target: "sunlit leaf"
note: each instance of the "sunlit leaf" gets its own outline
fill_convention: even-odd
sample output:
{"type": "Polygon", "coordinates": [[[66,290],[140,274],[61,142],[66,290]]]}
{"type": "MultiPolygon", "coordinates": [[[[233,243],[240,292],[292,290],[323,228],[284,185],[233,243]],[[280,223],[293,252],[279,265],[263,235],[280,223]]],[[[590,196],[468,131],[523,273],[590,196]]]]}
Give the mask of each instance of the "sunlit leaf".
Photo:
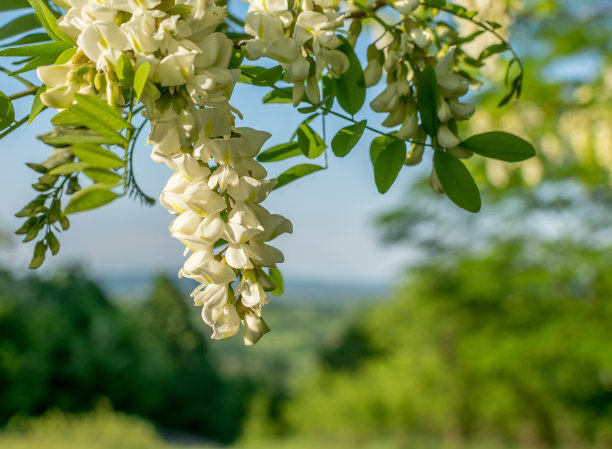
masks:
{"type": "Polygon", "coordinates": [[[274,189],[282,187],[298,179],[324,169],[324,167],[312,164],[302,164],[293,167],[287,170],[281,174],[278,178],[278,182],[274,189]]]}
{"type": "Polygon", "coordinates": [[[365,120],[341,129],[333,138],[331,144],[332,150],[337,157],[346,157],[359,141],[362,136],[367,124],[365,120]]]}
{"type": "Polygon", "coordinates": [[[110,190],[111,186],[100,184],[95,184],[81,190],[73,195],[66,209],[66,214],[70,214],[94,209],[109,203],[120,196],[110,190]]]}

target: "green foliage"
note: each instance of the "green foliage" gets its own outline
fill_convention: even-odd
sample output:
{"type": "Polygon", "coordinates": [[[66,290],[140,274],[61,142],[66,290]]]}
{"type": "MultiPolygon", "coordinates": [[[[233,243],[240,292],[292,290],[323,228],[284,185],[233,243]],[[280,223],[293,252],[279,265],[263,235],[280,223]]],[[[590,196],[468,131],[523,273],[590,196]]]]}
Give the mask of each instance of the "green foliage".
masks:
{"type": "MultiPolygon", "coordinates": [[[[58,407],[67,412],[78,412],[92,409],[100,398],[107,397],[116,409],[148,418],[160,425],[196,433],[223,441],[235,439],[244,413],[244,402],[249,396],[249,383],[242,379],[225,376],[223,381],[213,365],[207,349],[207,336],[202,334],[201,326],[192,320],[196,316],[183,300],[184,295],[166,278],[159,278],[143,303],[118,304],[109,301],[100,289],[77,270],[46,280],[33,277],[17,280],[7,273],[0,273],[0,361],[0,423],[5,423],[15,414],[37,415],[47,410],[58,407]]],[[[1,436],[0,446],[5,447],[1,436]]]]}
{"type": "Polygon", "coordinates": [[[609,249],[591,250],[554,242],[550,246],[536,248],[513,241],[496,247],[485,255],[476,256],[446,255],[412,271],[409,280],[392,303],[362,312],[362,318],[345,332],[345,337],[322,353],[325,370],[286,405],[286,416],[300,435],[341,438],[345,441],[360,441],[403,434],[405,441],[422,438],[460,442],[485,440],[523,447],[603,447],[609,446],[612,429],[610,425],[611,381],[607,374],[612,360],[606,344],[612,337],[609,323],[612,318],[612,283],[606,274],[611,262],[609,249]]]}
{"type": "Polygon", "coordinates": [[[115,449],[119,448],[134,449],[161,449],[166,447],[152,425],[141,419],[112,411],[102,400],[93,412],[70,415],[57,410],[50,411],[39,418],[16,417],[10,421],[5,432],[0,435],[0,446],[6,449],[27,449],[41,447],[48,449],[63,449],[67,448],[82,449],[115,449]]]}

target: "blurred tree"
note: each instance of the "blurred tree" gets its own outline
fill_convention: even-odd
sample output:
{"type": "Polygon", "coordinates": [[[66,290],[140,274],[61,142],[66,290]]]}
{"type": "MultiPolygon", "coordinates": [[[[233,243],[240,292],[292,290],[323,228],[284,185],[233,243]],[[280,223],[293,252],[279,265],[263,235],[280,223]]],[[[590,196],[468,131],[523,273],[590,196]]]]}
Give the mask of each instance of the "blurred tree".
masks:
{"type": "Polygon", "coordinates": [[[0,403],[0,422],[5,422],[16,413],[36,415],[56,406],[65,411],[90,411],[100,397],[107,397],[117,409],[149,418],[161,425],[199,433],[223,441],[232,440],[238,433],[247,400],[250,394],[250,383],[238,377],[221,379],[215,369],[207,350],[206,338],[191,321],[191,316],[181,294],[167,278],[159,276],[146,302],[120,305],[109,301],[97,286],[76,269],[48,280],[32,277],[19,280],[6,272],[0,272],[0,403]]]}
{"type": "Polygon", "coordinates": [[[455,441],[491,439],[527,447],[547,446],[608,447],[612,442],[612,355],[608,348],[612,333],[609,323],[612,318],[612,282],[607,274],[612,258],[609,250],[585,250],[559,240],[538,249],[517,240],[493,247],[487,255],[434,259],[427,265],[415,270],[392,304],[364,312],[360,326],[367,330],[367,348],[373,348],[378,355],[361,359],[354,370],[338,369],[343,364],[344,350],[353,354],[362,340],[351,340],[352,330],[348,330],[344,345],[335,349],[337,364],[327,362],[323,371],[286,408],[287,421],[301,434],[336,436],[353,440],[397,435],[455,441]]]}

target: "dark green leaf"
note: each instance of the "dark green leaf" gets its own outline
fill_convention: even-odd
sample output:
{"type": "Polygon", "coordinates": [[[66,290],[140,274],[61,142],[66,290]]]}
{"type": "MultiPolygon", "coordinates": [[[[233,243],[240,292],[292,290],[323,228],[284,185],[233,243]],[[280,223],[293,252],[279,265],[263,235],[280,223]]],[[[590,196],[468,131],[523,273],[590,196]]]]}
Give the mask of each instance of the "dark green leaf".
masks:
{"type": "Polygon", "coordinates": [[[269,69],[266,69],[260,73],[255,76],[252,80],[252,84],[258,86],[271,86],[275,84],[280,78],[282,76],[283,70],[281,66],[277,66],[269,69]]]}
{"type": "Polygon", "coordinates": [[[10,22],[0,28],[0,40],[2,40],[18,35],[25,33],[34,29],[37,29],[41,27],[41,25],[38,21],[35,14],[30,14],[25,15],[21,16],[14,19],[10,22]]]}
{"type": "Polygon", "coordinates": [[[241,64],[244,59],[244,55],[241,49],[235,49],[232,51],[232,55],[228,66],[229,69],[234,69],[239,68],[241,64]]]}
{"type": "Polygon", "coordinates": [[[28,123],[32,123],[33,120],[44,110],[46,106],[42,102],[40,98],[41,94],[45,92],[47,88],[46,85],[42,85],[38,90],[34,98],[28,120],[28,123]]]}
{"type": "Polygon", "coordinates": [[[73,195],[66,209],[65,213],[70,214],[89,210],[97,208],[109,203],[118,197],[119,195],[111,191],[112,186],[109,186],[101,184],[95,184],[81,190],[73,195]]]}
{"type": "Polygon", "coordinates": [[[365,120],[355,124],[346,127],[337,132],[331,143],[332,150],[337,157],[344,157],[349,154],[361,138],[367,124],[365,120]]]}
{"type": "Polygon", "coordinates": [[[299,147],[303,154],[310,159],[314,159],[318,157],[322,154],[326,147],[325,143],[321,137],[307,124],[302,124],[298,129],[297,134],[299,147]]]}
{"type": "Polygon", "coordinates": [[[60,248],[60,244],[56,236],[51,232],[49,232],[48,234],[47,232],[45,239],[49,248],[51,251],[52,255],[56,255],[59,252],[60,248]]]}
{"type": "Polygon", "coordinates": [[[339,104],[348,113],[353,115],[359,111],[365,102],[365,81],[362,68],[358,59],[350,43],[344,37],[339,36],[343,43],[337,49],[344,53],[348,57],[350,65],[348,70],[337,79],[333,79],[334,91],[339,104]]]}
{"type": "Polygon", "coordinates": [[[29,8],[30,6],[27,0],[2,0],[0,3],[0,11],[7,11],[11,10],[29,8]]]}
{"type": "Polygon", "coordinates": [[[34,251],[33,257],[29,265],[29,269],[36,269],[40,267],[44,263],[46,250],[47,248],[46,244],[41,239],[36,245],[34,251]]]}
{"type": "Polygon", "coordinates": [[[278,182],[274,189],[282,187],[298,179],[313,173],[324,169],[324,167],[312,164],[300,164],[289,169],[282,173],[278,178],[278,182]]]}
{"type": "Polygon", "coordinates": [[[50,41],[49,36],[45,33],[33,33],[24,36],[18,39],[2,45],[1,47],[13,47],[15,46],[31,44],[50,41]]]}
{"type": "Polygon", "coordinates": [[[504,132],[495,131],[472,136],[460,144],[460,146],[482,156],[509,162],[516,162],[523,161],[532,157],[536,154],[534,147],[528,142],[518,136],[504,132]]]}
{"type": "Polygon", "coordinates": [[[296,142],[290,142],[278,145],[277,145],[266,150],[261,153],[256,157],[259,162],[271,162],[284,160],[293,157],[300,156],[303,154],[298,143],[296,142]]]}
{"type": "Polygon", "coordinates": [[[436,174],[447,196],[458,206],[470,212],[477,213],[481,208],[481,200],[479,191],[470,173],[463,163],[458,159],[443,151],[435,151],[434,156],[434,166],[436,174]]]}
{"type": "Polygon", "coordinates": [[[436,73],[433,65],[427,65],[419,77],[418,84],[417,104],[422,124],[428,135],[435,138],[438,131],[438,86],[436,73]]]}
{"type": "Polygon", "coordinates": [[[375,181],[378,191],[382,194],[386,193],[394,183],[406,159],[406,142],[396,139],[392,139],[382,150],[378,151],[374,161],[374,173],[375,181]]]}
{"type": "Polygon", "coordinates": [[[4,93],[0,92],[0,130],[3,130],[11,125],[15,120],[15,115],[13,105],[10,99],[4,93]]]}

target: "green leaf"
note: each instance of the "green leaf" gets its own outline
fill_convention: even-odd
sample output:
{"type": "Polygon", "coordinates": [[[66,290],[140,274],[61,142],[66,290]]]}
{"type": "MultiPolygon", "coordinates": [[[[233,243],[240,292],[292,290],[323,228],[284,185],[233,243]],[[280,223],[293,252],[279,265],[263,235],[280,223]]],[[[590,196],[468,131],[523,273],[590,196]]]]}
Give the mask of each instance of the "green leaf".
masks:
{"type": "Polygon", "coordinates": [[[46,235],[45,239],[49,248],[51,251],[52,255],[56,255],[59,252],[60,248],[60,244],[56,236],[51,232],[50,232],[46,235]]]}
{"type": "Polygon", "coordinates": [[[57,23],[57,18],[55,15],[42,0],[28,0],[28,1],[34,10],[38,19],[49,36],[55,41],[61,41],[71,45],[71,46],[75,46],[75,42],[66,34],[59,30],[57,23]]]}
{"type": "Polygon", "coordinates": [[[374,176],[376,185],[379,193],[383,194],[388,191],[395,181],[406,159],[406,142],[397,139],[393,139],[379,151],[374,160],[374,176]]]}
{"type": "Polygon", "coordinates": [[[36,69],[39,67],[44,66],[51,65],[55,62],[56,58],[50,55],[44,55],[46,56],[41,56],[29,59],[25,65],[19,69],[10,73],[10,76],[14,76],[19,74],[28,72],[36,69]]]}
{"type": "Polygon", "coordinates": [[[132,64],[130,60],[124,52],[118,60],[116,66],[116,72],[118,80],[121,86],[125,89],[130,89],[134,84],[134,70],[132,64]]]}
{"type": "Polygon", "coordinates": [[[266,150],[261,153],[256,157],[259,162],[272,162],[284,160],[293,157],[300,156],[303,154],[298,143],[296,142],[290,142],[278,145],[277,145],[266,150]]]}
{"type": "Polygon", "coordinates": [[[136,98],[136,100],[139,100],[141,96],[146,84],[151,70],[151,65],[147,62],[145,62],[139,66],[136,71],[134,77],[134,87],[136,98]]]}
{"type": "Polygon", "coordinates": [[[40,95],[46,91],[47,87],[46,85],[42,85],[38,90],[33,100],[31,109],[30,114],[28,120],[28,124],[32,123],[32,122],[46,107],[42,102],[40,95]]]}
{"type": "Polygon", "coordinates": [[[428,6],[434,7],[441,8],[446,6],[446,0],[428,0],[427,3],[428,6]]]}
{"type": "Polygon", "coordinates": [[[29,8],[30,5],[28,4],[27,0],[2,0],[0,3],[0,11],[6,11],[18,9],[22,9],[29,8]]]}
{"type": "Polygon", "coordinates": [[[241,49],[234,49],[228,65],[228,69],[234,69],[239,68],[242,63],[244,59],[244,55],[241,49]]]}
{"type": "Polygon", "coordinates": [[[499,44],[495,44],[488,47],[484,49],[481,53],[478,58],[479,62],[493,55],[497,54],[502,53],[510,49],[510,47],[505,43],[501,43],[499,44]]]}
{"type": "Polygon", "coordinates": [[[344,53],[348,57],[350,65],[348,70],[338,78],[333,79],[334,91],[339,104],[348,113],[353,115],[359,111],[365,102],[365,81],[362,68],[358,59],[350,43],[344,37],[339,36],[343,43],[337,49],[344,53]]]}
{"type": "Polygon", "coordinates": [[[117,110],[110,106],[104,101],[96,97],[88,95],[76,94],[76,101],[67,109],[80,119],[81,123],[102,136],[108,139],[108,144],[125,144],[125,138],[116,131],[126,128],[129,125],[117,110]]]}
{"type": "Polygon", "coordinates": [[[289,169],[282,173],[278,178],[278,182],[274,189],[277,189],[286,185],[298,179],[321,170],[324,170],[325,168],[317,165],[311,164],[300,164],[289,169]]]}
{"type": "Polygon", "coordinates": [[[458,159],[443,151],[435,151],[433,160],[436,174],[447,196],[458,206],[470,212],[475,213],[481,209],[481,200],[479,191],[470,173],[463,163],[458,159]]]}
{"type": "Polygon", "coordinates": [[[94,209],[109,203],[119,197],[119,195],[111,191],[112,186],[101,184],[95,184],[81,190],[73,195],[66,209],[65,213],[70,214],[94,209]]]}
{"type": "Polygon", "coordinates": [[[269,274],[270,278],[277,288],[269,293],[278,296],[282,295],[284,292],[284,282],[283,277],[280,271],[276,268],[271,268],[269,274]]]}
{"type": "Polygon", "coordinates": [[[255,77],[264,72],[266,69],[262,67],[256,66],[240,66],[241,72],[238,82],[246,84],[253,84],[252,81],[255,77]]]}
{"type": "Polygon", "coordinates": [[[0,47],[15,47],[15,46],[31,44],[43,42],[47,42],[50,40],[49,36],[45,33],[33,33],[24,36],[18,39],[2,45],[0,47]]]}
{"type": "Polygon", "coordinates": [[[111,171],[103,169],[94,168],[84,169],[84,174],[94,181],[96,183],[111,185],[116,185],[123,180],[123,177],[111,171]]]}
{"type": "Polygon", "coordinates": [[[460,144],[460,146],[482,156],[509,162],[518,162],[523,161],[532,157],[536,154],[534,147],[528,142],[518,136],[504,132],[495,131],[476,135],[470,137],[460,144]]]}
{"type": "Polygon", "coordinates": [[[350,153],[350,152],[359,141],[362,136],[367,123],[365,120],[355,124],[346,127],[337,132],[331,143],[332,150],[337,157],[344,157],[350,153]]]}
{"type": "Polygon", "coordinates": [[[280,103],[278,104],[292,103],[292,87],[287,87],[277,90],[273,90],[266,95],[263,99],[263,103],[267,104],[272,103],[280,103]]]}
{"type": "Polygon", "coordinates": [[[0,51],[0,56],[13,57],[23,57],[50,56],[57,57],[66,50],[72,47],[62,42],[49,42],[36,45],[31,45],[14,48],[7,48],[0,51]]]}
{"type": "Polygon", "coordinates": [[[40,267],[44,263],[46,250],[47,248],[46,244],[41,239],[36,245],[34,251],[33,257],[29,265],[29,269],[36,269],[40,267]]]}
{"type": "Polygon", "coordinates": [[[60,65],[68,63],[76,53],[78,48],[74,47],[69,47],[58,56],[54,64],[56,65],[60,65]]]}
{"type": "Polygon", "coordinates": [[[370,148],[370,157],[373,165],[375,164],[376,160],[381,152],[396,139],[392,137],[388,136],[379,136],[372,140],[370,148]]]}
{"type": "Polygon", "coordinates": [[[2,92],[0,92],[0,130],[3,130],[11,125],[15,120],[15,114],[13,105],[9,97],[2,92]]]}
{"type": "Polygon", "coordinates": [[[275,84],[282,76],[283,70],[281,66],[277,66],[269,69],[264,69],[261,73],[257,74],[252,80],[252,84],[258,86],[271,86],[275,84]]]}
{"type": "Polygon", "coordinates": [[[51,119],[51,123],[56,126],[66,126],[77,127],[81,126],[80,119],[71,112],[65,109],[57,114],[51,119]]]}
{"type": "Polygon", "coordinates": [[[2,40],[18,35],[22,34],[35,29],[39,29],[41,25],[38,21],[35,14],[30,13],[26,15],[21,16],[14,19],[10,22],[0,28],[0,40],[2,40]]]}
{"type": "Polygon", "coordinates": [[[420,75],[418,82],[417,105],[421,120],[423,126],[428,135],[434,138],[437,136],[438,128],[438,86],[436,73],[434,67],[428,64],[420,75]]]}
{"type": "Polygon", "coordinates": [[[111,151],[96,145],[82,144],[75,144],[72,150],[74,155],[78,157],[81,161],[86,163],[93,168],[110,169],[121,167],[125,165],[124,161],[111,151]]]}
{"type": "Polygon", "coordinates": [[[69,163],[61,165],[52,169],[48,174],[53,176],[58,175],[66,175],[81,171],[89,167],[89,164],[82,162],[78,162],[74,163],[69,163]]]}
{"type": "Polygon", "coordinates": [[[302,124],[298,129],[297,134],[298,144],[303,154],[310,159],[314,159],[318,157],[322,154],[326,147],[325,143],[321,137],[307,124],[302,124]]]}

